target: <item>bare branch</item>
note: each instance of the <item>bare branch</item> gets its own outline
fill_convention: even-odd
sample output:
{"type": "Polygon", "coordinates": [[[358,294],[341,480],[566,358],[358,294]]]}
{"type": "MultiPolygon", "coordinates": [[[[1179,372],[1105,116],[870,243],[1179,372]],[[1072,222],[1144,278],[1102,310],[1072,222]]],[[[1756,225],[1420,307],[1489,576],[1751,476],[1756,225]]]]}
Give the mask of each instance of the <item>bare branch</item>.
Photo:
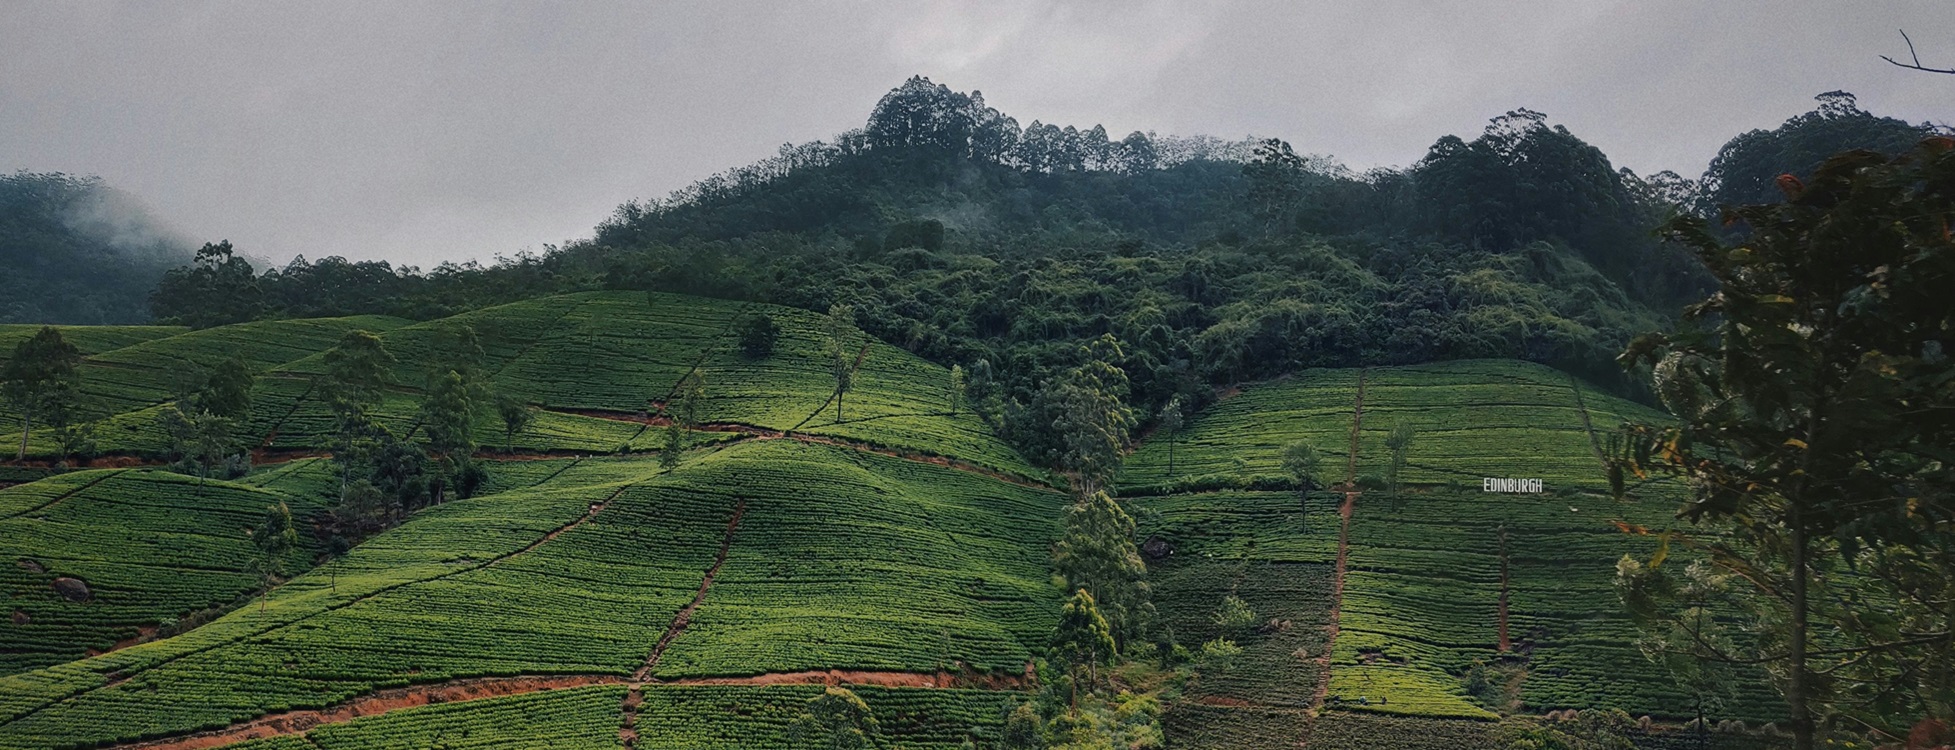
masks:
{"type": "Polygon", "coordinates": [[[1934,73],[1955,75],[1955,69],[1939,69],[1926,67],[1921,64],[1910,39],[1902,29],[1901,34],[1906,42],[1909,49],[1912,64],[1901,62],[1885,55],[1879,56],[1884,60],[1898,67],[1934,73]]]}

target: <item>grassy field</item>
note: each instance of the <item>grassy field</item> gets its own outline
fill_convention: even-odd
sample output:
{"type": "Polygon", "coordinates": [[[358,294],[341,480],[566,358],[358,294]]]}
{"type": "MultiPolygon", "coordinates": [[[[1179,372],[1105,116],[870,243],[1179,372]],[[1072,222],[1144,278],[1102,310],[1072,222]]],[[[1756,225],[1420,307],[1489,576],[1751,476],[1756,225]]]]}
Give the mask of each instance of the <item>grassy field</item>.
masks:
{"type": "Polygon", "coordinates": [[[668,475],[646,460],[589,459],[503,477],[507,491],[440,506],[273,591],[265,608],[247,607],[181,636],[0,679],[0,747],[45,747],[50,738],[85,743],[177,733],[294,707],[321,706],[381,687],[473,676],[528,674],[629,674],[643,662],[713,563],[736,509],[745,509],[709,598],[659,664],[660,675],[740,675],[814,668],[867,668],[925,672],[960,662],[974,669],[1019,673],[1056,618],[1058,593],[1045,582],[1045,547],[1057,533],[1059,496],[951,469],[840,448],[773,439],[704,450],[668,475]]]}

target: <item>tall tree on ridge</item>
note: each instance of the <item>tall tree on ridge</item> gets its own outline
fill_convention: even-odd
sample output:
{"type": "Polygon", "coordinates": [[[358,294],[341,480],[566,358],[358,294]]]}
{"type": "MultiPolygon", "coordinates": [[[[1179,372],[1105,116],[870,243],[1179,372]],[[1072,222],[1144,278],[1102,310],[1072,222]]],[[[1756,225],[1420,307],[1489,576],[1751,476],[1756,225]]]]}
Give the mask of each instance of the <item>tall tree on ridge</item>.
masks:
{"type": "Polygon", "coordinates": [[[1299,493],[1300,507],[1307,519],[1307,513],[1309,493],[1315,490],[1321,461],[1320,457],[1314,446],[1303,440],[1298,440],[1286,447],[1282,459],[1282,468],[1292,479],[1299,493]]]}
{"type": "Polygon", "coordinates": [[[856,359],[853,355],[856,338],[853,307],[837,302],[829,308],[826,321],[831,366],[834,379],[834,399],[836,406],[837,422],[843,421],[843,398],[851,388],[856,366],[856,359]]]}
{"type": "Polygon", "coordinates": [[[24,460],[35,416],[55,406],[52,402],[62,394],[78,388],[80,355],[78,349],[70,343],[53,327],[43,327],[38,333],[18,344],[4,369],[0,369],[0,396],[21,415],[22,429],[18,457],[24,460]]]}
{"type": "Polygon", "coordinates": [[[1171,479],[1174,474],[1175,450],[1179,435],[1184,426],[1185,418],[1180,394],[1170,397],[1159,414],[1158,429],[1167,432],[1168,448],[1167,474],[1171,479]]]}

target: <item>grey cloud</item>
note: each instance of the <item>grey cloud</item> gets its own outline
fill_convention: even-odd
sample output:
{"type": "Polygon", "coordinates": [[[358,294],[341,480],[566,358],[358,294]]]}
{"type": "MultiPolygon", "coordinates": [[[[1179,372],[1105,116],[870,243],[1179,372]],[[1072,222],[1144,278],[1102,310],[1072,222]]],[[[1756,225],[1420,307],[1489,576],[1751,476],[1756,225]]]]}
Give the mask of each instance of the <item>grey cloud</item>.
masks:
{"type": "Polygon", "coordinates": [[[1901,49],[1895,28],[1908,27],[1925,53],[1955,65],[1955,35],[1946,32],[1944,0],[1846,4],[1823,0],[1715,3],[1386,0],[1363,4],[1322,2],[642,3],[338,3],[4,4],[0,15],[0,168],[100,174],[200,240],[228,238],[251,255],[380,257],[415,264],[495,256],[584,235],[620,201],[664,194],[704,175],[772,154],[781,144],[822,138],[859,125],[881,93],[915,72],[962,90],[976,89],[1020,120],[1216,136],[1273,135],[1359,168],[1413,162],[1438,135],[1476,132],[1488,118],[1518,106],[1540,109],[1637,171],[1699,172],[1725,138],[1808,110],[1812,94],[1847,88],[1871,110],[1915,120],[1947,118],[1955,78],[1898,70],[1874,57],[1901,49]]]}

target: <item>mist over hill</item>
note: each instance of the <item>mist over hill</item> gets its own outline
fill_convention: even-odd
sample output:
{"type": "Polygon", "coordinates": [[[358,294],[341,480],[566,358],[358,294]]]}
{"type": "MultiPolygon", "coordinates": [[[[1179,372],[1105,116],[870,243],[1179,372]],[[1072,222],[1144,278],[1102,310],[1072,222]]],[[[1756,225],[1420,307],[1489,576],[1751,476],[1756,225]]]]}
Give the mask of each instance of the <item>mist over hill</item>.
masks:
{"type": "Polygon", "coordinates": [[[154,217],[136,199],[107,185],[100,178],[25,172],[0,175],[0,262],[8,271],[0,277],[0,322],[92,324],[134,323],[149,320],[148,295],[167,269],[189,261],[193,244],[154,217]]]}

